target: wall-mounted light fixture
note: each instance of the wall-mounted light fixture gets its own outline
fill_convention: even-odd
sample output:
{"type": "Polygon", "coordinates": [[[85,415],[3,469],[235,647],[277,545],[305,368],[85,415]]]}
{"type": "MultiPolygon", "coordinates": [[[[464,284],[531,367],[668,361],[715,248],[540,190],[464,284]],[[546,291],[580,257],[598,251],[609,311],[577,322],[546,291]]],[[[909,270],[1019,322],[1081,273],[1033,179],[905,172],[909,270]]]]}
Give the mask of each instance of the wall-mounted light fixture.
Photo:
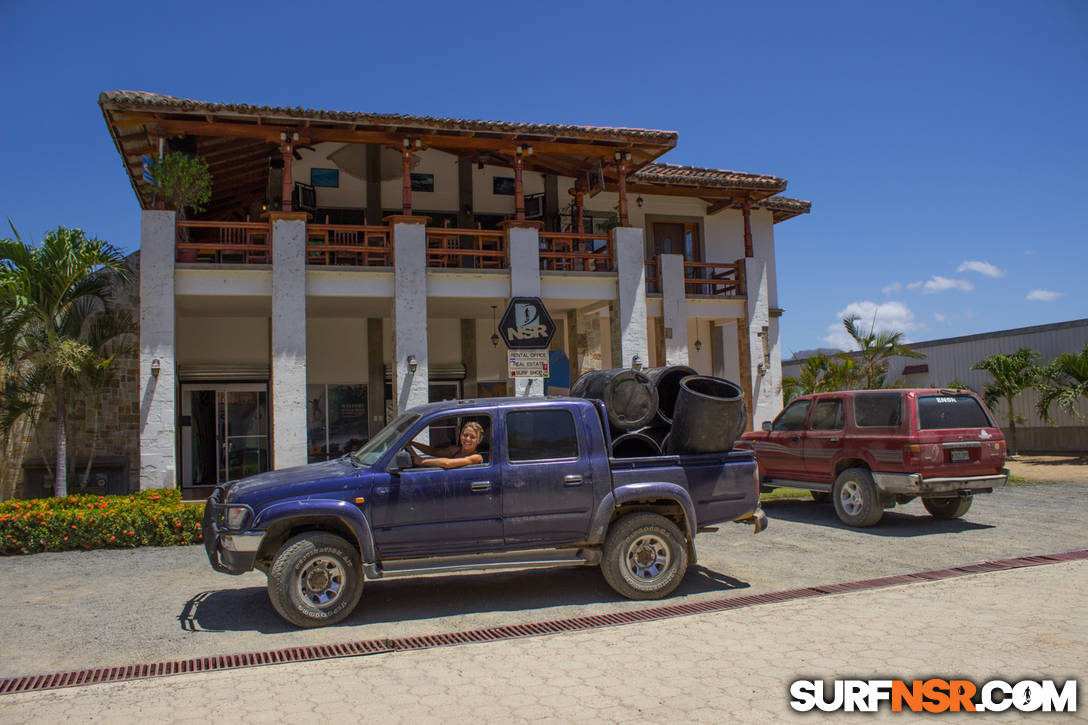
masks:
{"type": "Polygon", "coordinates": [[[500,337],[497,333],[496,314],[496,305],[491,305],[492,313],[492,324],[493,332],[491,336],[490,335],[490,340],[493,346],[496,347],[500,341],[500,337]]]}
{"type": "Polygon", "coordinates": [[[636,200],[636,203],[639,208],[642,208],[644,204],[644,200],[642,196],[638,196],[636,200]]]}
{"type": "Polygon", "coordinates": [[[632,360],[632,368],[637,371],[642,369],[643,364],[641,359],[639,355],[635,354],[632,360]]]}
{"type": "Polygon", "coordinates": [[[410,373],[415,373],[418,368],[418,361],[414,355],[409,355],[406,362],[410,373]]]}
{"type": "Polygon", "coordinates": [[[694,343],[694,347],[696,351],[697,352],[701,351],[703,344],[700,339],[697,339],[694,343]]]}
{"type": "Polygon", "coordinates": [[[153,377],[158,377],[160,373],[161,369],[161,363],[160,359],[156,358],[152,360],[150,367],[150,371],[153,377]]]}

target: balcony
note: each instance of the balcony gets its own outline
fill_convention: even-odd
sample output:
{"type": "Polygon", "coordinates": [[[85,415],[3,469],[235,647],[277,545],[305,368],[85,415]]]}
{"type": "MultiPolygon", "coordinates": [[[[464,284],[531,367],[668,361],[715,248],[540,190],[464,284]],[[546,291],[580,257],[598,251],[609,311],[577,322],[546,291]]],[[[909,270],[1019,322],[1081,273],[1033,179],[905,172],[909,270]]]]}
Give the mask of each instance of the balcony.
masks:
{"type": "Polygon", "coordinates": [[[268,223],[209,221],[178,221],[176,227],[176,262],[188,263],[229,264],[271,264],[271,229],[268,223]]]}
{"type": "MultiPolygon", "coordinates": [[[[684,261],[684,278],[685,296],[732,297],[745,295],[740,263],[724,263],[684,261]]],[[[659,258],[645,261],[647,293],[662,293],[659,258]]]]}

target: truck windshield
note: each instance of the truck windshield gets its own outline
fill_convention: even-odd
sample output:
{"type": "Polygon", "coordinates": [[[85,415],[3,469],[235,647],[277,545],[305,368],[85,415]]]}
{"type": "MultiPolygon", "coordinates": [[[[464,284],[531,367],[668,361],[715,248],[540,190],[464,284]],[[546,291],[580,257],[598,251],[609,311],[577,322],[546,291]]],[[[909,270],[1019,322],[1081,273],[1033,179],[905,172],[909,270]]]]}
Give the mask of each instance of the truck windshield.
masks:
{"type": "Polygon", "coordinates": [[[419,418],[419,414],[403,414],[397,418],[384,428],[362,448],[352,454],[355,460],[360,464],[368,467],[372,466],[385,455],[385,454],[419,418]]]}
{"type": "Polygon", "coordinates": [[[919,425],[919,429],[926,430],[964,428],[984,428],[993,426],[977,400],[973,396],[965,395],[948,394],[946,395],[935,395],[919,396],[917,401],[919,425]]]}

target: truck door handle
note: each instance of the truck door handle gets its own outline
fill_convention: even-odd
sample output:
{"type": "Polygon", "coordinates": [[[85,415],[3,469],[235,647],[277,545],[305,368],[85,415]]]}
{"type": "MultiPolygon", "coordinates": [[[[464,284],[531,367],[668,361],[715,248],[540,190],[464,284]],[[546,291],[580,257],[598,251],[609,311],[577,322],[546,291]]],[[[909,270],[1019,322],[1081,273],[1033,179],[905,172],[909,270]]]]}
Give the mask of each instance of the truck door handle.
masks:
{"type": "Polygon", "coordinates": [[[563,478],[564,486],[572,487],[581,485],[583,481],[582,476],[578,475],[568,475],[563,478]]]}
{"type": "Polygon", "coordinates": [[[839,443],[840,439],[837,437],[833,437],[829,438],[829,443],[839,443]]]}
{"type": "Polygon", "coordinates": [[[473,492],[483,492],[491,490],[491,481],[477,481],[470,484],[470,490],[473,492]]]}

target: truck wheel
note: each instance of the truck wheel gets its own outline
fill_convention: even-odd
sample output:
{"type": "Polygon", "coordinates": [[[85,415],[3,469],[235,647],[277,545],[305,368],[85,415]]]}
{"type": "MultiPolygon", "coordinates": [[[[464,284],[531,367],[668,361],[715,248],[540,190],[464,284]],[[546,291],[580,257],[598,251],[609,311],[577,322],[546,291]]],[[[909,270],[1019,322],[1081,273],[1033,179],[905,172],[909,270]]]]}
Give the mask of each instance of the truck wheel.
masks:
{"type": "Polygon", "coordinates": [[[973,497],[965,498],[923,498],[923,504],[926,509],[934,518],[939,519],[946,520],[958,518],[964,515],[969,509],[972,503],[973,497]]]}
{"type": "Polygon", "coordinates": [[[307,532],[288,540],[278,551],[268,572],[268,592],[272,605],[283,618],[300,627],[315,627],[337,623],[351,614],[360,599],[363,585],[359,554],[355,548],[341,537],[329,533],[307,532]]]}
{"type": "Polygon", "coordinates": [[[811,490],[810,493],[811,497],[815,502],[820,503],[826,503],[830,502],[831,498],[831,494],[827,492],[821,491],[811,490]]]}
{"type": "Polygon", "coordinates": [[[883,508],[871,474],[866,468],[848,468],[840,473],[833,486],[832,497],[837,515],[844,524],[857,527],[868,527],[877,523],[883,515],[883,508]]]}
{"type": "Polygon", "coordinates": [[[673,592],[685,576],[688,563],[688,555],[682,534],[674,522],[658,514],[636,513],[621,518],[612,525],[605,540],[601,567],[604,578],[615,591],[628,598],[638,600],[662,598],[673,592]]]}

